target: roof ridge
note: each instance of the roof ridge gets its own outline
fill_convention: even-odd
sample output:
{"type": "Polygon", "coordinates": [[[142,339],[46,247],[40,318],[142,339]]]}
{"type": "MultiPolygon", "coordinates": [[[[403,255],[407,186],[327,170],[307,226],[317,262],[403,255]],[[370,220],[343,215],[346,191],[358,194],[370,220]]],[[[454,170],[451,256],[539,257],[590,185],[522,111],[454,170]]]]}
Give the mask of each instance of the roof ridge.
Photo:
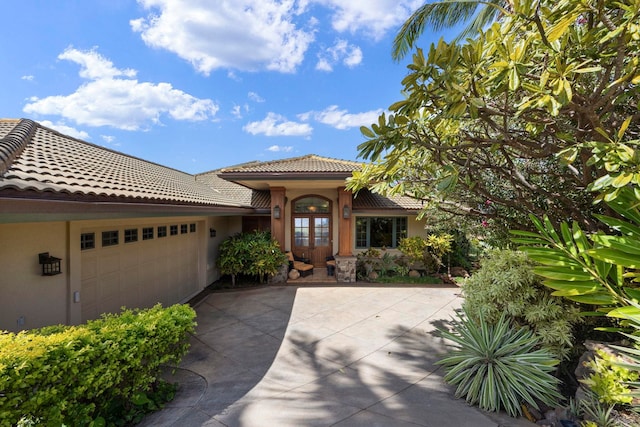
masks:
{"type": "Polygon", "coordinates": [[[34,122],[37,126],[48,131],[58,135],[64,138],[71,139],[83,144],[97,148],[115,154],[132,159],[143,162],[147,164],[154,165],[160,167],[164,169],[172,170],[179,173],[190,176],[195,180],[195,176],[187,172],[151,161],[138,157],[100,145],[77,138],[63,133],[55,129],[45,126],[38,122],[34,122]]]}
{"type": "Polygon", "coordinates": [[[4,175],[11,166],[15,158],[19,156],[31,140],[38,125],[36,122],[28,119],[21,119],[16,125],[5,137],[0,139],[0,175],[4,175]]]}
{"type": "Polygon", "coordinates": [[[231,171],[238,172],[243,169],[258,166],[262,167],[267,166],[292,163],[303,160],[312,159],[353,166],[355,165],[362,166],[363,162],[333,158],[331,157],[322,156],[315,154],[306,154],[306,155],[282,159],[277,159],[266,161],[252,161],[232,166],[225,167],[212,171],[206,173],[216,172],[223,173],[231,171]]]}

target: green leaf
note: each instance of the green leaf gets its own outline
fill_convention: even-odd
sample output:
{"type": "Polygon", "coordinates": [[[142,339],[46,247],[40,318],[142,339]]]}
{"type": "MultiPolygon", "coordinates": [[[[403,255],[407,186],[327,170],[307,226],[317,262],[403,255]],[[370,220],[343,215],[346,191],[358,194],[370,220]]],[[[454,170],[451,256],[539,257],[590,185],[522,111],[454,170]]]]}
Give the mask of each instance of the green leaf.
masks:
{"type": "Polygon", "coordinates": [[[579,15],[579,13],[573,13],[565,16],[551,27],[547,33],[547,40],[552,43],[559,39],[566,31],[575,21],[579,15]]]}
{"type": "Polygon", "coordinates": [[[617,301],[614,297],[609,294],[605,293],[599,293],[595,294],[590,294],[578,296],[571,296],[566,298],[583,304],[598,305],[606,306],[607,305],[613,305],[617,303],[617,301]]]}
{"type": "Polygon", "coordinates": [[[543,266],[534,268],[534,273],[548,279],[562,281],[574,281],[581,282],[592,280],[592,276],[587,272],[573,268],[559,267],[554,266],[550,267],[543,266]]]}
{"type": "Polygon", "coordinates": [[[608,248],[599,248],[597,249],[592,249],[586,252],[592,257],[600,260],[609,263],[629,268],[640,269],[640,257],[614,249],[608,248]]]}

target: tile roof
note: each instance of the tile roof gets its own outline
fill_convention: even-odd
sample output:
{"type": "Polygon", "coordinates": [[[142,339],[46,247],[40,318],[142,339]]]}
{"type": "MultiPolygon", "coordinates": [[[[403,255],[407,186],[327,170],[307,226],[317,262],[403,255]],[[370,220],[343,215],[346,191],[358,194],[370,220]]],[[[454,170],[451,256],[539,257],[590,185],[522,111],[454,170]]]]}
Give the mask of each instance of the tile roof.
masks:
{"type": "Polygon", "coordinates": [[[270,209],[270,191],[254,190],[221,178],[218,176],[219,170],[215,170],[208,172],[202,173],[195,175],[196,180],[203,183],[219,192],[220,195],[236,202],[243,206],[249,206],[258,209],[270,209]]]}
{"type": "MultiPolygon", "coordinates": [[[[163,166],[67,136],[27,119],[0,119],[0,193],[4,190],[40,193],[42,198],[50,197],[43,194],[55,194],[61,198],[70,197],[76,200],[115,199],[119,201],[237,208],[270,209],[270,192],[266,190],[255,190],[225,179],[237,176],[249,177],[258,176],[289,176],[316,178],[320,176],[335,179],[345,178],[362,167],[362,163],[311,155],[275,161],[263,162],[255,161],[194,175],[163,166]]],[[[420,202],[408,197],[386,197],[363,190],[355,196],[353,207],[355,211],[396,210],[418,210],[422,207],[420,202]]]]}
{"type": "Polygon", "coordinates": [[[423,206],[421,201],[407,196],[383,196],[365,189],[358,192],[353,199],[353,211],[386,210],[421,210],[423,206]]]}
{"type": "Polygon", "coordinates": [[[63,195],[109,197],[169,203],[206,205],[241,206],[235,200],[199,181],[192,175],[146,161],[63,135],[30,120],[14,120],[0,119],[0,190],[7,189],[22,191],[51,192],[63,195]]]}
{"type": "Polygon", "coordinates": [[[219,171],[223,176],[227,173],[232,174],[238,173],[249,174],[288,173],[338,173],[351,174],[354,170],[358,170],[362,167],[362,163],[319,156],[311,154],[305,156],[280,160],[263,162],[251,162],[244,164],[224,168],[219,171]]]}

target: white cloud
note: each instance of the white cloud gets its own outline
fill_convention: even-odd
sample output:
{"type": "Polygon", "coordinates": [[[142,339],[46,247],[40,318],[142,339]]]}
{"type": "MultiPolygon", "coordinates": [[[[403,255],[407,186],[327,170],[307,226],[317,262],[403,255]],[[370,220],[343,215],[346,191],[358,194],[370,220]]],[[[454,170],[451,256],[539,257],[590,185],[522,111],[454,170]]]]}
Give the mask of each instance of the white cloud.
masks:
{"type": "Polygon", "coordinates": [[[423,4],[424,0],[352,0],[348,1],[342,0],[310,0],[315,3],[333,9],[332,26],[337,31],[355,33],[361,31],[377,40],[381,39],[389,30],[394,30],[405,21],[412,12],[423,4]]]}
{"type": "Polygon", "coordinates": [[[258,94],[254,92],[249,92],[248,94],[248,98],[258,103],[264,103],[265,101],[265,99],[263,98],[258,94]]]}
{"type": "Polygon", "coordinates": [[[253,135],[262,134],[266,136],[307,136],[311,135],[313,128],[308,124],[289,121],[284,117],[273,112],[269,112],[266,118],[261,121],[252,122],[244,126],[243,130],[253,135]]]}
{"type": "Polygon", "coordinates": [[[285,72],[294,72],[301,63],[310,44],[314,39],[313,28],[307,30],[296,27],[295,18],[304,11],[306,2],[296,4],[296,0],[218,0],[211,2],[196,0],[137,0],[149,12],[148,16],[130,21],[131,28],[140,34],[147,45],[168,50],[191,63],[196,70],[205,75],[218,68],[229,68],[252,71],[263,69],[285,72]]]}
{"type": "Polygon", "coordinates": [[[273,145],[269,147],[268,146],[267,150],[273,152],[290,152],[294,149],[293,148],[292,146],[285,146],[273,145]]]}
{"type": "Polygon", "coordinates": [[[135,70],[129,69],[120,70],[114,67],[112,62],[98,53],[96,47],[88,51],[82,51],[69,47],[65,51],[58,56],[58,59],[67,60],[74,62],[82,66],[79,73],[80,77],[90,80],[95,80],[112,78],[117,77],[125,77],[134,78],[137,73],[135,70]]]}
{"type": "Polygon", "coordinates": [[[88,133],[69,126],[62,122],[54,123],[47,120],[43,120],[38,122],[46,127],[53,129],[65,135],[82,140],[89,140],[90,138],[88,133]]]}
{"type": "Polygon", "coordinates": [[[107,126],[127,130],[137,130],[146,128],[151,124],[158,124],[163,115],[167,115],[175,120],[198,121],[210,119],[215,115],[219,108],[212,100],[197,98],[173,87],[168,83],[158,83],[140,82],[132,78],[137,72],[131,69],[121,70],[114,67],[112,63],[94,50],[86,51],[67,49],[58,57],[81,64],[80,76],[88,80],[72,94],[53,96],[42,98],[33,97],[22,111],[31,114],[58,115],[82,125],[95,126],[107,126]]]}
{"type": "Polygon", "coordinates": [[[31,81],[35,80],[33,75],[25,75],[21,77],[22,80],[31,81]]]}
{"type": "Polygon", "coordinates": [[[350,68],[352,68],[360,64],[362,60],[362,50],[357,46],[350,44],[345,40],[338,39],[332,47],[326,49],[318,54],[319,60],[316,66],[317,70],[329,72],[333,70],[333,65],[334,65],[341,61],[345,65],[350,68]]]}
{"type": "Polygon", "coordinates": [[[373,123],[377,122],[379,116],[383,111],[382,109],[359,113],[348,113],[347,110],[339,110],[337,105],[333,105],[320,112],[312,111],[298,115],[298,119],[305,121],[313,119],[319,122],[333,127],[337,129],[343,130],[355,127],[365,126],[369,126],[373,123]]]}

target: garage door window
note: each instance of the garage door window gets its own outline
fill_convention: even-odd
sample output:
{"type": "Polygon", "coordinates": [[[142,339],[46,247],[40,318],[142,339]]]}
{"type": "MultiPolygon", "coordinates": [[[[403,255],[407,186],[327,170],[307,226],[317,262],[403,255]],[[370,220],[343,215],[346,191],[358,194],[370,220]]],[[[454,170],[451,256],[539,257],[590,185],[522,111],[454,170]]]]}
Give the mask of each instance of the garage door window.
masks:
{"type": "Polygon", "coordinates": [[[102,246],[105,247],[109,246],[118,245],[119,241],[119,231],[115,230],[113,231],[108,231],[102,232],[102,246]]]}
{"type": "Polygon", "coordinates": [[[149,240],[154,238],[154,231],[153,227],[144,227],[142,230],[142,239],[145,240],[149,240]]]}
{"type": "Polygon", "coordinates": [[[167,227],[165,226],[158,226],[157,229],[158,238],[166,237],[167,235],[167,227]]]}
{"type": "Polygon", "coordinates": [[[81,250],[95,249],[95,233],[82,233],[81,236],[81,250]]]}
{"type": "Polygon", "coordinates": [[[170,228],[170,235],[173,236],[178,234],[178,226],[176,225],[171,225],[170,228]]]}
{"type": "Polygon", "coordinates": [[[138,229],[125,229],[124,234],[124,239],[125,243],[130,243],[139,241],[138,240],[138,229]]]}

